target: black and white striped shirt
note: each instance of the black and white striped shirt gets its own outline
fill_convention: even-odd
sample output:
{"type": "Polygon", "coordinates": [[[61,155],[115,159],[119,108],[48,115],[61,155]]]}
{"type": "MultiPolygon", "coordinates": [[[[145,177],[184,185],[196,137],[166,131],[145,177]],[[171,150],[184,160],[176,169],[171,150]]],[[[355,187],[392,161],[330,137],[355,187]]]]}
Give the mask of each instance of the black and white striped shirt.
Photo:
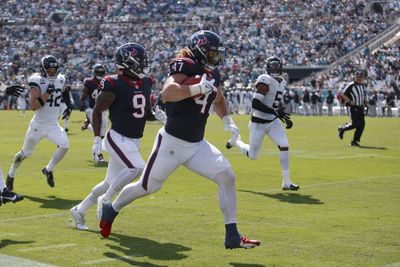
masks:
{"type": "Polygon", "coordinates": [[[356,83],[353,81],[345,88],[343,93],[351,100],[354,101],[356,106],[363,106],[366,95],[365,88],[364,84],[360,84],[356,83]]]}

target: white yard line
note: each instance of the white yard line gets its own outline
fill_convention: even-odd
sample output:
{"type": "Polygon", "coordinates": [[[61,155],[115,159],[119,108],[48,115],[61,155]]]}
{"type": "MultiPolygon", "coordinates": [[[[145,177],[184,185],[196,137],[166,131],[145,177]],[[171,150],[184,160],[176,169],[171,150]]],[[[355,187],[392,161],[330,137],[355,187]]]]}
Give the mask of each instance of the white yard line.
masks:
{"type": "MultiPolygon", "coordinates": [[[[348,180],[335,181],[323,183],[318,183],[306,185],[301,185],[301,189],[308,188],[318,187],[323,186],[328,186],[338,184],[343,184],[356,182],[369,180],[391,178],[400,177],[398,174],[392,174],[394,175],[378,176],[362,177],[354,179],[348,180]]],[[[52,217],[56,217],[68,215],[71,213],[68,211],[64,211],[64,212],[48,214],[37,215],[24,217],[17,217],[6,219],[0,220],[0,224],[5,223],[23,221],[29,221],[39,219],[46,219],[52,217]]],[[[134,205],[129,205],[124,209],[128,209],[132,207],[139,206],[156,205],[165,203],[169,202],[166,200],[162,200],[158,201],[143,203],[138,203],[134,205]]],[[[205,199],[216,198],[216,196],[197,196],[199,197],[181,198],[180,197],[179,201],[196,201],[200,199],[205,199]]],[[[267,193],[281,191],[281,188],[274,188],[270,189],[261,191],[267,193]]],[[[175,204],[176,200],[175,199],[168,201],[175,204]]],[[[239,194],[242,193],[239,188],[239,194]]]]}
{"type": "Polygon", "coordinates": [[[67,243],[65,244],[61,244],[50,246],[38,247],[34,247],[21,249],[18,251],[23,252],[25,252],[41,250],[46,250],[53,249],[69,247],[74,246],[76,245],[72,243],[67,243]]]}
{"type": "Polygon", "coordinates": [[[0,266],[15,267],[56,267],[53,265],[46,264],[31,260],[25,259],[18,257],[11,256],[0,254],[0,266]]]}
{"type": "Polygon", "coordinates": [[[84,261],[79,263],[79,264],[84,265],[89,265],[105,263],[113,261],[115,261],[123,259],[131,259],[137,257],[143,257],[143,255],[139,254],[130,254],[130,255],[115,257],[101,258],[96,260],[84,261]]]}
{"type": "Polygon", "coordinates": [[[0,239],[1,238],[9,236],[17,236],[21,234],[13,233],[1,233],[0,235],[0,239]]]}

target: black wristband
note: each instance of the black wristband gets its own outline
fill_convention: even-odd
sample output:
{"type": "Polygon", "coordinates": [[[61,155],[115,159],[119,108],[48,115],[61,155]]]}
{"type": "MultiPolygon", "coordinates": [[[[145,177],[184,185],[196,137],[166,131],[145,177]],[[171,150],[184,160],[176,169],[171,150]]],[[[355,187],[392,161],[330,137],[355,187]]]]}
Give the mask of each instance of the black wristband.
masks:
{"type": "Polygon", "coordinates": [[[41,97],[38,97],[37,99],[40,105],[43,106],[45,105],[45,103],[41,97]]]}

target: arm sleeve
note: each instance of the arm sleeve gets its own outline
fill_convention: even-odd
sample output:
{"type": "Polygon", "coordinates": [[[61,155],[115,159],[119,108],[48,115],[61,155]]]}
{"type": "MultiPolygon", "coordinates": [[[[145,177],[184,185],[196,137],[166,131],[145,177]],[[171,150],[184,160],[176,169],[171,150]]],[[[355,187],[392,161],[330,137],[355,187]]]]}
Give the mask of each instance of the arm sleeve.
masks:
{"type": "Polygon", "coordinates": [[[262,103],[259,99],[255,98],[253,98],[252,103],[252,108],[260,111],[263,112],[271,114],[275,114],[274,111],[274,109],[267,106],[262,103]]]}

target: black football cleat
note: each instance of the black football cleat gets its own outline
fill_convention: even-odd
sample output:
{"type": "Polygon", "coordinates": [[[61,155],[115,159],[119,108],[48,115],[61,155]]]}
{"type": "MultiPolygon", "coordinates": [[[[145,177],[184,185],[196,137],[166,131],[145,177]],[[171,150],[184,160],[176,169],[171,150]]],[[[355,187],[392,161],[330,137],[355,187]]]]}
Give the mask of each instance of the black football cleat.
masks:
{"type": "Polygon", "coordinates": [[[17,194],[18,193],[13,192],[6,187],[3,190],[3,192],[1,194],[2,203],[4,204],[10,202],[14,202],[12,203],[18,202],[24,199],[24,197],[17,194]]]}
{"type": "Polygon", "coordinates": [[[342,127],[339,127],[338,130],[338,137],[342,140],[343,139],[344,131],[342,127]]]}
{"type": "Polygon", "coordinates": [[[300,187],[301,186],[291,183],[293,184],[291,184],[288,186],[282,186],[282,190],[287,191],[287,190],[292,191],[297,191],[300,187]]]}
{"type": "Polygon", "coordinates": [[[14,188],[14,178],[9,176],[8,174],[7,176],[6,182],[6,186],[11,192],[14,188]]]}
{"type": "Polygon", "coordinates": [[[226,143],[226,147],[227,149],[231,149],[233,147],[229,141],[226,143]]]}
{"type": "Polygon", "coordinates": [[[361,146],[358,142],[354,141],[352,141],[350,145],[350,146],[361,147],[361,146]]]}
{"type": "Polygon", "coordinates": [[[53,172],[49,171],[47,171],[46,167],[42,169],[42,173],[46,176],[47,182],[50,187],[54,187],[55,185],[53,174],[53,172]]]}

